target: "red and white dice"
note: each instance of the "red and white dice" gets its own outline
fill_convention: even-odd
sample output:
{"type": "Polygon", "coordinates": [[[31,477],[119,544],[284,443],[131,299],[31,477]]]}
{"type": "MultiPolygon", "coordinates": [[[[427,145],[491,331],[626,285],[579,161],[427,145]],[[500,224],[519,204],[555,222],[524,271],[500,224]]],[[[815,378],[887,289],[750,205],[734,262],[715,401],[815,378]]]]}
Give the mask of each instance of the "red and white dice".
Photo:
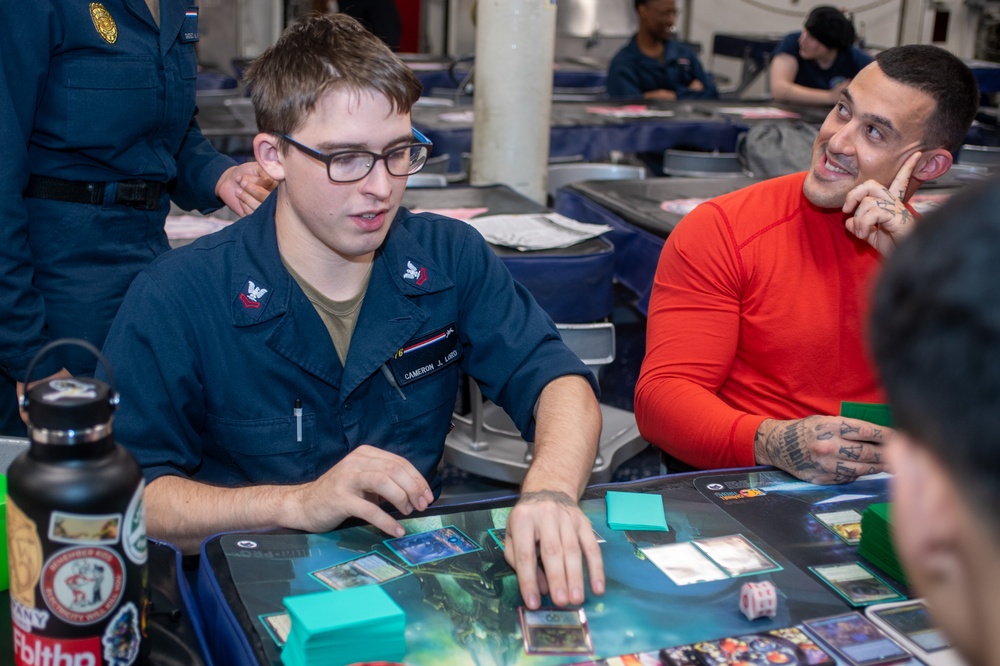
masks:
{"type": "Polygon", "coordinates": [[[778,600],[776,587],[770,582],[763,581],[761,582],[749,582],[742,585],[740,599],[740,609],[749,621],[762,617],[775,617],[777,613],[778,600]]]}

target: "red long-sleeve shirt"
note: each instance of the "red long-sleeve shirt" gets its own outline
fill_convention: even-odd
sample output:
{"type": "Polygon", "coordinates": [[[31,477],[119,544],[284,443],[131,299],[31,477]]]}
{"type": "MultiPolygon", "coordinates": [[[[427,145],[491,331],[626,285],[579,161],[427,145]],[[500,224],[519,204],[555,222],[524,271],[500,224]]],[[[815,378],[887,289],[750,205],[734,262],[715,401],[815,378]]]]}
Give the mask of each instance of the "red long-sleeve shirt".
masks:
{"type": "Polygon", "coordinates": [[[871,246],[845,231],[842,212],[814,207],[801,192],[805,173],[773,179],[706,202],[690,213],[669,236],[659,260],[649,310],[646,353],[635,393],[635,412],[642,436],[678,459],[701,469],[754,465],[753,436],[765,418],[790,419],[816,414],[838,415],[841,401],[882,402],[883,396],[868,355],[864,335],[870,290],[882,260],[871,246]]]}

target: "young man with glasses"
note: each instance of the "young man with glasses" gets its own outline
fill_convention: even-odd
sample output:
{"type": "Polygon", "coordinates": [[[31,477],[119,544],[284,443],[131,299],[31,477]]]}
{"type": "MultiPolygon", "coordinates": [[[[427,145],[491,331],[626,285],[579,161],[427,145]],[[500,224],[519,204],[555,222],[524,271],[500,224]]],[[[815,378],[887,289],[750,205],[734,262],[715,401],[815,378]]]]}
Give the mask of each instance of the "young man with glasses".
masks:
{"type": "Polygon", "coordinates": [[[577,503],[593,465],[601,423],[593,376],[562,343],[554,326],[473,229],[462,222],[399,208],[408,175],[422,169],[430,144],[410,126],[410,109],[421,87],[408,68],[352,18],[334,15],[309,17],[288,30],[247,72],[260,133],[253,140],[258,163],[279,184],[274,194],[249,218],[166,256],[140,275],[130,290],[104,348],[116,373],[123,404],[115,422],[117,440],[129,447],[145,470],[148,531],[193,553],[204,537],[220,531],[283,527],[323,533],[356,516],[396,537],[404,529],[386,510],[408,515],[428,508],[441,489],[437,472],[462,372],[477,380],[485,395],[505,408],[526,437],[535,441],[535,457],[507,526],[506,558],[516,570],[525,604],[536,608],[546,592],[556,605],[583,603],[585,565],[593,592],[604,592],[603,561],[589,522],[577,503]]]}

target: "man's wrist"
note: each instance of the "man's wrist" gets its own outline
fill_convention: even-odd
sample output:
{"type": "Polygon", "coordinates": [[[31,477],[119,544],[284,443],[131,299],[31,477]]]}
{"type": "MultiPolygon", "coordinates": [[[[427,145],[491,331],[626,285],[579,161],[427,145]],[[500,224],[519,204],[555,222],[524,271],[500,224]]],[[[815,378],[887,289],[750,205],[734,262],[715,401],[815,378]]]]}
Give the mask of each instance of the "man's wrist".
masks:
{"type": "Polygon", "coordinates": [[[775,428],[779,427],[780,422],[774,419],[769,418],[761,422],[755,434],[753,448],[754,459],[757,465],[773,465],[774,463],[768,454],[767,445],[767,440],[771,435],[775,428]]]}

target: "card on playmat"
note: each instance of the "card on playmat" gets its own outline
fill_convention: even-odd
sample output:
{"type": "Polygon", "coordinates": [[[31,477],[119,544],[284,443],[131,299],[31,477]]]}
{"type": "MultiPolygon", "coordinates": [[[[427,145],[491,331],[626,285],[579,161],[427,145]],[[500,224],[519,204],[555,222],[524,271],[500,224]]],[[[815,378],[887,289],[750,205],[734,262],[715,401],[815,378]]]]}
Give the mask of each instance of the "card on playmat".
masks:
{"type": "Polygon", "coordinates": [[[859,545],[861,538],[861,515],[857,510],[851,510],[835,511],[812,514],[818,521],[832,531],[845,542],[851,545],[859,545]]]}
{"type": "Polygon", "coordinates": [[[419,565],[480,550],[482,548],[454,526],[448,526],[430,531],[418,533],[384,541],[385,545],[410,565],[419,565]]]}
{"type": "Polygon", "coordinates": [[[525,651],[530,654],[588,654],[594,652],[584,609],[543,608],[530,610],[523,606],[519,607],[525,651]]]}
{"type": "Polygon", "coordinates": [[[286,642],[291,629],[291,621],[289,612],[281,612],[258,615],[259,618],[278,647],[283,647],[286,642]]]}
{"type": "Polygon", "coordinates": [[[694,544],[720,567],[733,577],[782,570],[780,566],[740,534],[693,540],[694,544]]]}
{"type": "Polygon", "coordinates": [[[909,658],[911,654],[868,619],[856,612],[831,617],[804,621],[803,625],[818,637],[847,661],[855,666],[870,666],[909,658]]]}
{"type": "Polygon", "coordinates": [[[859,563],[850,563],[846,564],[834,564],[812,567],[808,568],[824,582],[846,599],[852,606],[864,606],[873,603],[905,599],[905,597],[868,569],[859,563]]]}
{"type": "Polygon", "coordinates": [[[371,552],[337,564],[310,573],[310,575],[324,584],[335,590],[339,590],[361,585],[380,584],[412,573],[396,564],[379,553],[371,552]]]}
{"type": "Polygon", "coordinates": [[[689,542],[679,542],[671,544],[641,548],[642,553],[677,585],[682,586],[702,582],[726,579],[728,575],[711,561],[705,554],[689,542]]]}

